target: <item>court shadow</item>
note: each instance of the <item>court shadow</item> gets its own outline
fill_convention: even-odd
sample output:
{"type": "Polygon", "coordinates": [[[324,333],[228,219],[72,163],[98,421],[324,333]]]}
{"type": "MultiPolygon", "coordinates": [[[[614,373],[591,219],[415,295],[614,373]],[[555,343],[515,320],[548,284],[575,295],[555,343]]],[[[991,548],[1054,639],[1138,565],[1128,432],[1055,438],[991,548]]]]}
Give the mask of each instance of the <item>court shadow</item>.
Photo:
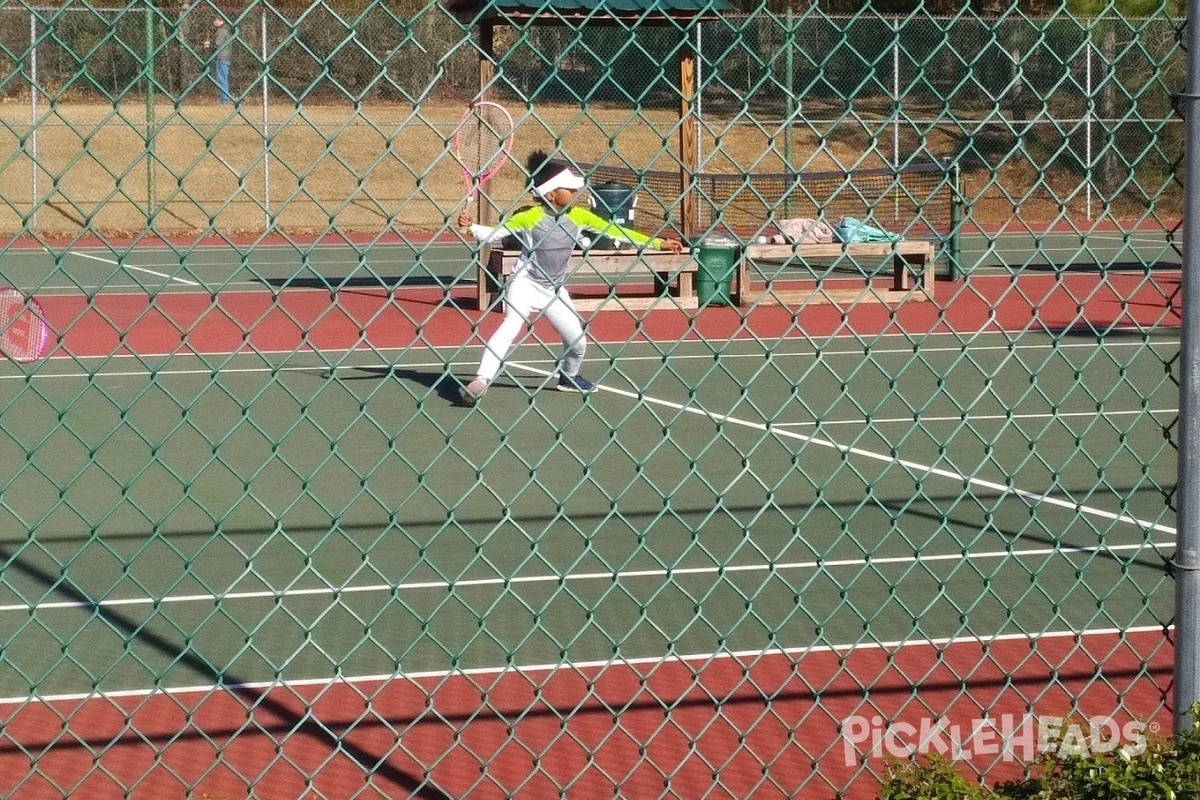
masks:
{"type": "Polygon", "coordinates": [[[1085,321],[1066,326],[1043,325],[1043,330],[1054,339],[1069,338],[1092,339],[1098,340],[1109,339],[1150,339],[1162,333],[1177,333],[1177,328],[1170,328],[1163,330],[1157,327],[1146,328],[1114,323],[1107,324],[1085,321]]]}
{"type": "Polygon", "coordinates": [[[1181,267],[1179,263],[1162,262],[1146,263],[1134,261],[1122,261],[1105,263],[1085,262],[1054,263],[1009,264],[1011,268],[1029,272],[1084,273],[1135,272],[1143,273],[1164,270],[1178,271],[1181,267]]]}
{"type": "Polygon", "coordinates": [[[362,288],[375,288],[434,287],[448,290],[463,285],[474,286],[476,281],[449,276],[417,275],[400,276],[331,277],[319,276],[276,278],[258,278],[259,283],[277,288],[316,289],[327,289],[332,290],[362,288]]]}
{"type": "MultiPolygon", "coordinates": [[[[1083,541],[1076,544],[1046,535],[1040,535],[1025,529],[1013,530],[996,526],[995,531],[1010,542],[1024,541],[1040,546],[1061,550],[1096,548],[1089,551],[1094,558],[1107,560],[1126,568],[1134,565],[1148,569],[1154,572],[1166,572],[1169,568],[1169,561],[1138,557],[1125,559],[1115,552],[1106,549],[1095,547],[1096,543],[1083,541]]],[[[967,517],[959,517],[933,510],[926,511],[916,507],[910,502],[899,503],[894,501],[886,501],[881,504],[899,516],[904,515],[926,519],[934,523],[954,523],[968,530],[978,527],[978,521],[967,517]]],[[[937,496],[928,499],[940,503],[953,500],[953,497],[937,496]]],[[[1175,487],[1170,487],[1173,495],[1175,487]]]]}
{"type": "Polygon", "coordinates": [[[434,392],[437,396],[453,405],[462,405],[462,383],[450,373],[399,367],[354,367],[354,372],[359,374],[350,374],[342,377],[342,380],[377,380],[391,377],[421,385],[434,392]]]}
{"type": "MultiPolygon", "coordinates": [[[[354,741],[349,736],[358,723],[340,724],[326,722],[310,707],[297,709],[294,696],[288,689],[281,692],[253,683],[250,679],[218,666],[189,639],[174,640],[167,635],[150,630],[142,618],[122,613],[109,605],[102,604],[57,572],[51,572],[6,548],[0,548],[0,563],[51,590],[54,594],[105,622],[111,630],[125,640],[128,647],[138,646],[158,654],[170,663],[184,667],[211,684],[213,694],[226,693],[237,697],[247,712],[247,719],[258,714],[268,723],[244,726],[252,730],[279,731],[278,736],[271,736],[273,746],[279,748],[287,737],[298,736],[306,737],[333,755],[343,753],[361,767],[366,781],[377,776],[403,789],[408,796],[425,800],[451,800],[451,796],[435,786],[428,775],[402,768],[396,762],[408,760],[399,748],[378,754],[354,741]]],[[[128,738],[97,742],[80,735],[73,739],[74,744],[90,754],[131,742],[159,741],[163,747],[191,732],[208,739],[205,729],[190,720],[191,731],[176,732],[165,740],[139,733],[135,727],[128,728],[128,738]]],[[[239,726],[238,732],[243,735],[246,730],[239,726]]]]}
{"type": "MultiPolygon", "coordinates": [[[[472,297],[456,296],[449,294],[435,299],[433,298],[426,299],[419,297],[405,297],[404,302],[413,304],[434,307],[443,306],[461,311],[476,311],[481,310],[472,290],[472,297]]],[[[485,310],[497,310],[499,306],[492,306],[485,310]]],[[[470,287],[474,287],[475,283],[469,282],[470,287]]]]}

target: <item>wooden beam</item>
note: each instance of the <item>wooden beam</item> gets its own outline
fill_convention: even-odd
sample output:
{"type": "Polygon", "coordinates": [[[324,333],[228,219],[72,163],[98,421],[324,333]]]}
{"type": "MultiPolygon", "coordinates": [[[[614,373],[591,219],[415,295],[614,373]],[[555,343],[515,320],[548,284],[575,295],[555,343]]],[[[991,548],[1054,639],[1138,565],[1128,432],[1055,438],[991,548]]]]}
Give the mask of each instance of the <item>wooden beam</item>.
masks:
{"type": "Polygon", "coordinates": [[[688,241],[697,233],[698,221],[697,199],[693,182],[700,168],[697,162],[698,124],[695,113],[696,85],[696,54],[689,34],[686,44],[681,48],[680,67],[680,118],[679,139],[680,173],[682,192],[680,213],[683,238],[688,241]]]}
{"type": "Polygon", "coordinates": [[[480,39],[479,48],[479,100],[488,100],[492,92],[492,86],[495,76],[494,29],[494,22],[486,20],[480,23],[479,32],[480,39]]]}
{"type": "MultiPolygon", "coordinates": [[[[479,27],[479,89],[477,95],[477,101],[489,100],[493,93],[493,86],[496,74],[494,46],[494,33],[495,23],[490,20],[483,20],[479,27]]],[[[495,219],[492,204],[482,191],[478,191],[475,198],[474,218],[479,224],[492,225],[495,219]]],[[[484,246],[479,256],[486,262],[488,255],[488,246],[484,246]]]]}

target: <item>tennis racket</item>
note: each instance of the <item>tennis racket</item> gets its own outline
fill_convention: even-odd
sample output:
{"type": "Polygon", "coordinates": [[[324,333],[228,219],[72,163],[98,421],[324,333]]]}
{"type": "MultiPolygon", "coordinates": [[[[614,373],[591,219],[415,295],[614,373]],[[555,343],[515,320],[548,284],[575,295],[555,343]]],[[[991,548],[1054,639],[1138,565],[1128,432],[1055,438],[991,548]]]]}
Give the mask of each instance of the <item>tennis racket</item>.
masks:
{"type": "Polygon", "coordinates": [[[483,184],[498,172],[508,159],[512,143],[514,128],[512,117],[501,105],[491,102],[480,102],[471,106],[464,115],[455,134],[455,155],[461,166],[469,204],[483,184]]]}
{"type": "Polygon", "coordinates": [[[0,349],[13,360],[24,364],[36,361],[45,353],[50,339],[50,329],[40,304],[32,297],[27,297],[16,288],[0,288],[0,349]]]}

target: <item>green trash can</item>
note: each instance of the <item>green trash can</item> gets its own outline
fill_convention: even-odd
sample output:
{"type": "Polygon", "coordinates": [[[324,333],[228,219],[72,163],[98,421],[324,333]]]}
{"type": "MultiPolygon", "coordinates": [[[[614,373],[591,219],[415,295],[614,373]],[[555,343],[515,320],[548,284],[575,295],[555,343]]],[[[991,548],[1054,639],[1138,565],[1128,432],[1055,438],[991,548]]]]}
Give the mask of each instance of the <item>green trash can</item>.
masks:
{"type": "MultiPolygon", "coordinates": [[[[597,215],[604,219],[609,220],[623,227],[631,227],[635,219],[637,196],[634,187],[618,182],[605,182],[589,186],[589,201],[597,215]]],[[[597,239],[593,246],[598,249],[617,249],[617,244],[611,237],[603,236],[597,239]]]]}
{"type": "Polygon", "coordinates": [[[740,247],[736,241],[722,236],[708,236],[701,241],[697,250],[696,290],[700,307],[712,305],[732,306],[731,287],[740,247]]]}

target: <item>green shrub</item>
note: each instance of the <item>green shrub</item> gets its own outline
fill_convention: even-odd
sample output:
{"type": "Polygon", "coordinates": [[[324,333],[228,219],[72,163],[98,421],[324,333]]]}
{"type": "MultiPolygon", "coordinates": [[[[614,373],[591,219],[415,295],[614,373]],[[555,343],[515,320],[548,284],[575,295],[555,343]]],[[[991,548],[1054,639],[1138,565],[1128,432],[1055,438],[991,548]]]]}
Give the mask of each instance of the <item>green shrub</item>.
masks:
{"type": "MultiPolygon", "coordinates": [[[[924,756],[889,765],[880,796],[881,800],[1200,800],[1200,724],[1176,738],[1147,732],[1144,749],[1138,752],[1119,747],[1107,752],[1091,752],[1073,755],[1049,754],[1030,766],[1031,778],[1022,781],[998,785],[990,790],[965,777],[953,763],[940,756],[924,756]]],[[[1200,719],[1200,703],[1192,708],[1193,719],[1200,719]]]]}
{"type": "Polygon", "coordinates": [[[881,798],[885,800],[981,800],[987,796],[979,785],[968,780],[958,771],[953,763],[937,754],[907,762],[892,763],[888,768],[881,798]]]}

